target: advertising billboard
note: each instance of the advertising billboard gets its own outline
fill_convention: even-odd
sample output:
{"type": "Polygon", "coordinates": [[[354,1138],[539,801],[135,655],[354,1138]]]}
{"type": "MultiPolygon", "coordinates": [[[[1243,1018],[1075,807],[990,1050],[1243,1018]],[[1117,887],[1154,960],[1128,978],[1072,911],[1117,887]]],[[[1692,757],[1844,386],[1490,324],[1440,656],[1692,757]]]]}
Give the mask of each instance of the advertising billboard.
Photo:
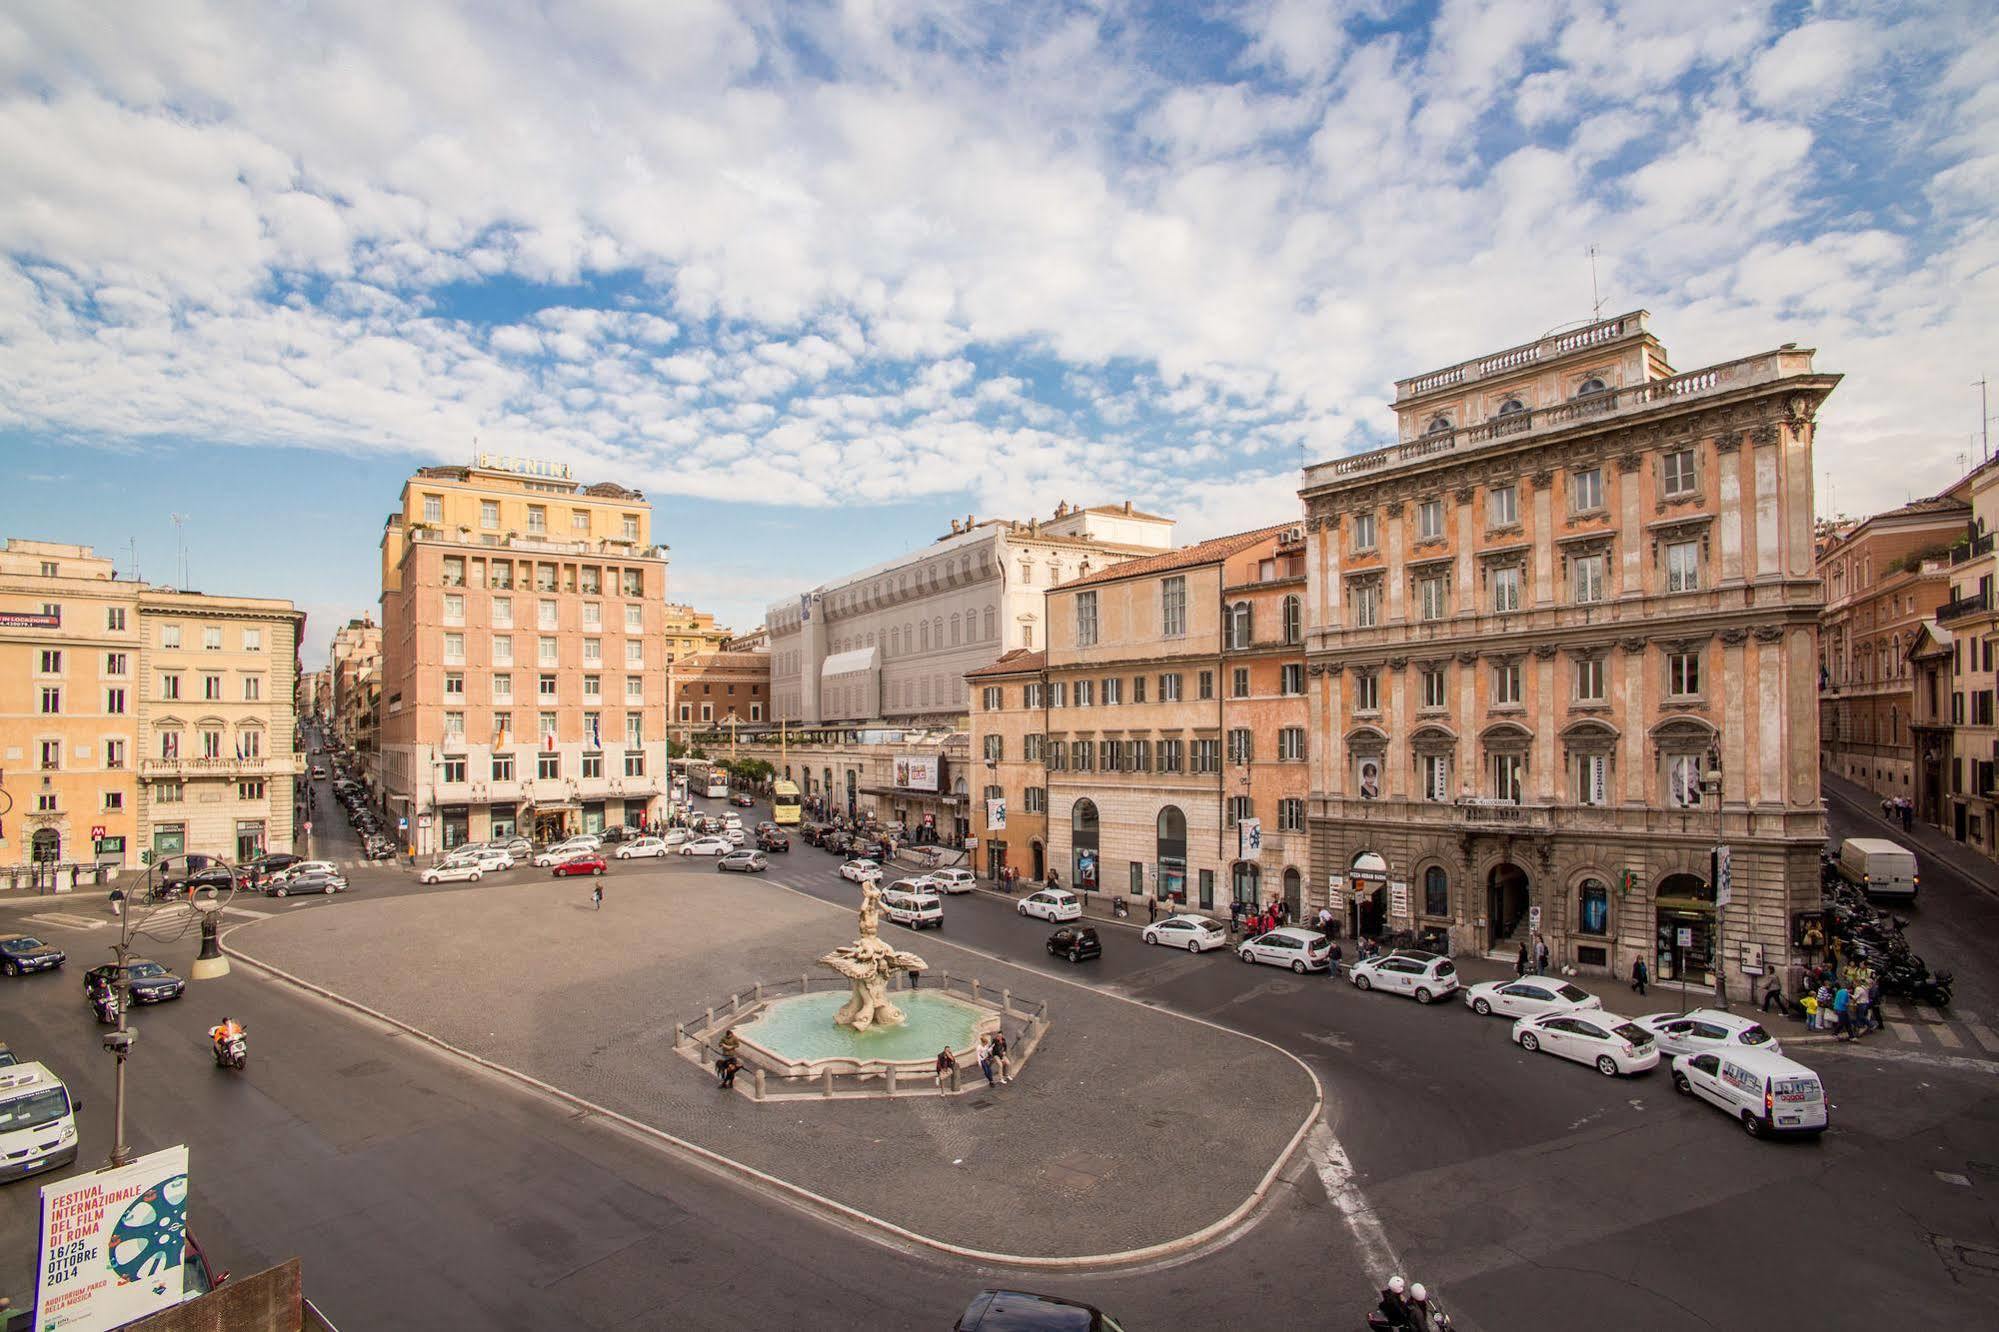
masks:
{"type": "Polygon", "coordinates": [[[893,784],[896,789],[929,792],[938,792],[941,762],[938,756],[904,756],[893,759],[893,784]]]}
{"type": "Polygon", "coordinates": [[[102,1332],[178,1304],[182,1298],[183,1258],[188,1192],[188,1151],[183,1145],[146,1155],[126,1166],[109,1168],[67,1179],[41,1189],[40,1247],[34,1327],[39,1332],[102,1332]]]}

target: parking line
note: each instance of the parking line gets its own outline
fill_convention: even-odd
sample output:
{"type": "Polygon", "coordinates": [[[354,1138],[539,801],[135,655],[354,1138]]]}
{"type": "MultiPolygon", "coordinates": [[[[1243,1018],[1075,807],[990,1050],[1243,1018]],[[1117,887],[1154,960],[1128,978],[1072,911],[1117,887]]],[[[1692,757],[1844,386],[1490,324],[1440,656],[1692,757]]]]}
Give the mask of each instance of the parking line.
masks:
{"type": "Polygon", "coordinates": [[[1963,1047],[1963,1039],[1948,1025],[1937,1025],[1934,1029],[1934,1034],[1940,1043],[1949,1048],[1958,1049],[1963,1047]]]}

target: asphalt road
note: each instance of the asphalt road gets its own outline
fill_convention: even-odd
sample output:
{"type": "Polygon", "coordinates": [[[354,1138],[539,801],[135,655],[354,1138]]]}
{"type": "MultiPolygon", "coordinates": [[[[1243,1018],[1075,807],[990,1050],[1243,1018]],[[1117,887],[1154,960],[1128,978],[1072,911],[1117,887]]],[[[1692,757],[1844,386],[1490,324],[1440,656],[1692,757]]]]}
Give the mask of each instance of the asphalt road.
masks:
{"type": "MultiPolygon", "coordinates": [[[[1506,1023],[1238,963],[1222,952],[1196,957],[1143,947],[1134,928],[1107,926],[1104,958],[1073,968],[1044,954],[1046,929],[988,893],[949,899],[947,932],[954,942],[1261,1035],[1305,1057],[1328,1087],[1327,1123],[1258,1224],[1233,1246],[1154,1272],[1095,1278],[990,1273],[885,1246],[818,1221],[252,975],[195,986],[186,1001],[140,1012],[132,1096],[137,1147],[187,1140],[194,1149],[197,1231],[218,1262],[244,1271],[297,1252],[316,1301],[347,1328],[566,1325],[593,1327],[828,1326],[948,1327],[970,1292],[997,1281],[1092,1298],[1135,1328],[1357,1326],[1371,1290],[1392,1267],[1433,1282],[1467,1328],[1989,1325],[1998,1313],[1999,1231],[1999,1160],[1993,1152],[1999,1066],[1970,1046],[1958,1056],[1886,1045],[1799,1047],[1832,1088],[1836,1128],[1817,1143],[1753,1143],[1716,1111],[1675,1097],[1663,1075],[1620,1081],[1511,1046],[1506,1023]],[[244,1077],[213,1069],[202,1032],[224,1010],[249,1024],[253,1059],[244,1077]]],[[[108,933],[34,924],[73,950],[70,973],[7,983],[3,1038],[26,1056],[45,1055],[80,1092],[86,1158],[108,1143],[111,1069],[81,998],[77,965],[108,933]]],[[[1959,986],[1990,983],[1978,889],[1926,864],[1922,927],[1946,923],[1931,963],[1969,953],[1959,986]]],[[[21,1292],[32,1269],[33,1184],[0,1193],[0,1289],[21,1292]]],[[[799,890],[849,907],[857,898],[828,855],[797,844],[753,891],[799,890]]],[[[618,879],[713,872],[708,863],[616,864],[618,879]]],[[[419,891],[403,873],[359,871],[356,894],[419,891]]],[[[242,904],[249,910],[342,910],[338,898],[242,904]]],[[[1211,1113],[1225,1119],[1250,1088],[1216,1088],[1211,1113]]],[[[1074,1113],[1138,1118],[1142,1108],[1083,1103],[1074,1113]]],[[[191,940],[160,953],[174,965],[192,957],[191,940]]],[[[475,929],[479,886],[460,893],[475,929]]],[[[1159,1143],[1160,1169],[1171,1169],[1174,1143],[1159,1143]]]]}

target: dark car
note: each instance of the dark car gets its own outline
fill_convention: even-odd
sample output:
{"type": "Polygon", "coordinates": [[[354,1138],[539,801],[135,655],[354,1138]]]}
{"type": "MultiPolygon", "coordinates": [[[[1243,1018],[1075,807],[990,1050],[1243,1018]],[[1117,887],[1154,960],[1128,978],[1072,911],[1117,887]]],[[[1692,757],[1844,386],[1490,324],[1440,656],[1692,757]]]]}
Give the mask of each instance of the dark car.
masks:
{"type": "Polygon", "coordinates": [[[755,802],[753,797],[748,793],[739,791],[731,795],[729,803],[734,806],[744,808],[752,808],[755,802]]]}
{"type": "Polygon", "coordinates": [[[1093,1306],[1057,1297],[1008,1290],[986,1289],[975,1296],[954,1326],[954,1332],[1122,1332],[1120,1325],[1108,1315],[1093,1306]]]}
{"type": "Polygon", "coordinates": [[[267,877],[302,861],[304,857],[290,853],[269,853],[246,864],[243,868],[261,877],[267,877]]]}
{"type": "Polygon", "coordinates": [[[555,864],[551,868],[552,877],[565,877],[585,875],[603,876],[607,868],[606,861],[600,855],[587,855],[555,864]]]}
{"type": "Polygon", "coordinates": [[[790,846],[789,840],[783,833],[773,830],[759,832],[757,839],[758,847],[765,852],[781,852],[788,853],[790,846]]]}
{"type": "Polygon", "coordinates": [[[821,823],[806,823],[801,826],[801,836],[810,845],[818,846],[822,845],[827,835],[832,831],[829,825],[821,823]]]}
{"type": "Polygon", "coordinates": [[[1082,926],[1065,926],[1054,931],[1047,940],[1047,949],[1050,954],[1065,957],[1072,963],[1088,958],[1101,957],[1101,946],[1097,932],[1094,927],[1082,926]]]}
{"type": "Polygon", "coordinates": [[[64,951],[28,935],[10,934],[0,936],[0,972],[13,976],[23,975],[28,972],[60,969],[67,959],[64,951]]]}
{"type": "MultiPolygon", "coordinates": [[[[134,1002],[144,1003],[163,1002],[181,997],[185,990],[185,981],[158,963],[145,958],[131,958],[123,969],[134,1002]]],[[[102,986],[117,979],[119,968],[114,964],[105,964],[90,969],[85,976],[86,997],[102,986]]]]}
{"type": "Polygon", "coordinates": [[[641,835],[638,829],[625,826],[611,826],[603,829],[598,835],[604,844],[613,844],[635,838],[641,835]]]}

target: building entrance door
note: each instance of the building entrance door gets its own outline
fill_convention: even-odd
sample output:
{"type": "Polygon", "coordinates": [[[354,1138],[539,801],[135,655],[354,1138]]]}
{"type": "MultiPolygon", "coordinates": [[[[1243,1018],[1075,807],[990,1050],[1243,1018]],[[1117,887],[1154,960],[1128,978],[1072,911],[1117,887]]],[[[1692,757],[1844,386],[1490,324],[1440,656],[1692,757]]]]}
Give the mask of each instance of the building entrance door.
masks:
{"type": "Polygon", "coordinates": [[[1509,862],[1495,866],[1488,877],[1488,948],[1510,937],[1527,914],[1529,905],[1529,880],[1525,872],[1509,862]]]}
{"type": "Polygon", "coordinates": [[[1038,884],[1045,880],[1046,872],[1045,849],[1043,843],[1037,840],[1031,843],[1032,881],[1038,884]]]}
{"type": "Polygon", "coordinates": [[[534,820],[535,833],[534,841],[539,844],[551,843],[562,840],[566,835],[566,815],[561,811],[537,813],[534,820]]]}

